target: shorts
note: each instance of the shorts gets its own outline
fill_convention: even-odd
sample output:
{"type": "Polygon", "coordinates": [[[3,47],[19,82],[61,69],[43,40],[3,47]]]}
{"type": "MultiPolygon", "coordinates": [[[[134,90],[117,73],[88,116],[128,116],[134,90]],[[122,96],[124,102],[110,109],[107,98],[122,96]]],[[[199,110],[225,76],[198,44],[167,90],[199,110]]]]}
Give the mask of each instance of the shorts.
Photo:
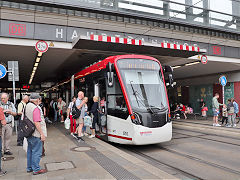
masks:
{"type": "Polygon", "coordinates": [[[219,111],[218,111],[214,108],[212,108],[213,112],[213,116],[218,116],[219,115],[219,111]]]}
{"type": "Polygon", "coordinates": [[[83,124],[84,122],[83,118],[78,118],[77,120],[76,118],[76,123],[79,124],[83,124]]]}

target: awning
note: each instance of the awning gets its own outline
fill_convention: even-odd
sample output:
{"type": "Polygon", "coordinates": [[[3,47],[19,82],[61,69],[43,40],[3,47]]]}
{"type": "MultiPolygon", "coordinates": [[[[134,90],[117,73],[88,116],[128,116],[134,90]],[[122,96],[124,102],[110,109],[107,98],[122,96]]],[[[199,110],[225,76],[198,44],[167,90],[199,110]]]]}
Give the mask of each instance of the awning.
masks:
{"type": "Polygon", "coordinates": [[[170,43],[152,43],[144,42],[141,40],[125,38],[97,35],[92,34],[89,36],[80,36],[80,38],[74,43],[73,44],[73,48],[76,49],[83,49],[103,51],[110,52],[115,52],[131,54],[157,55],[164,56],[168,56],[186,58],[196,55],[201,54],[206,52],[206,50],[204,49],[200,49],[200,47],[196,46],[183,45],[170,43]]]}

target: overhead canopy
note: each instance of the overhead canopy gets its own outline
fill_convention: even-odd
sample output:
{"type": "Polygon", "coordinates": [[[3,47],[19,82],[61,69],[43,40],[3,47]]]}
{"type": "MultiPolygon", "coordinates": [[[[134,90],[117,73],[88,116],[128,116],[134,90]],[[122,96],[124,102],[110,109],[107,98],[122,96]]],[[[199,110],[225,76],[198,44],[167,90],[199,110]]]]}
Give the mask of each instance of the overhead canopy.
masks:
{"type": "Polygon", "coordinates": [[[151,43],[143,42],[142,40],[138,40],[125,38],[113,37],[109,36],[93,35],[93,34],[88,37],[84,36],[80,36],[80,38],[73,44],[73,48],[76,49],[80,49],[97,50],[109,52],[110,51],[119,52],[120,54],[125,53],[130,54],[134,53],[135,54],[156,55],[163,56],[168,56],[186,58],[199,54],[206,52],[204,49],[200,49],[200,47],[184,45],[175,44],[167,43],[163,43],[159,44],[155,43],[151,43]]]}

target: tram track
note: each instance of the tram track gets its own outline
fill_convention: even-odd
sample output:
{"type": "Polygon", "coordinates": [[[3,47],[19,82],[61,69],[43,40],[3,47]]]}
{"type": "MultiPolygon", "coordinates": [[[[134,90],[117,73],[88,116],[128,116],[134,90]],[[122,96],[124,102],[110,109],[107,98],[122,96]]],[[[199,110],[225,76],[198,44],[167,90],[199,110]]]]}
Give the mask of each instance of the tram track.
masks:
{"type": "MultiPolygon", "coordinates": [[[[123,148],[144,158],[148,160],[149,161],[162,165],[166,166],[170,168],[176,172],[193,179],[203,180],[204,178],[197,176],[187,171],[180,168],[167,163],[159,160],[151,156],[139,151],[134,148],[127,147],[123,147],[123,148]]],[[[202,164],[216,168],[222,171],[227,171],[227,172],[235,174],[240,175],[240,171],[235,170],[212,162],[207,161],[197,157],[195,157],[191,155],[179,152],[168,148],[162,147],[158,148],[166,152],[186,158],[190,160],[192,160],[202,164]]]]}
{"type": "Polygon", "coordinates": [[[190,178],[196,180],[205,180],[203,179],[202,178],[190,173],[179,168],[166,163],[159,160],[150,156],[139,151],[135,149],[128,147],[122,147],[126,150],[138,155],[147,160],[151,162],[151,164],[156,163],[154,164],[163,165],[169,168],[175,172],[187,177],[188,178],[190,178]]]}
{"type": "MultiPolygon", "coordinates": [[[[219,140],[209,138],[205,137],[202,136],[213,136],[211,135],[205,134],[197,136],[193,136],[186,134],[177,132],[173,132],[175,133],[188,136],[189,137],[185,137],[173,138],[174,139],[192,138],[196,138],[203,139],[215,142],[218,142],[231,145],[238,146],[240,147],[240,144],[233,143],[219,140]]],[[[227,138],[229,137],[225,137],[223,138],[227,138]]]]}
{"type": "Polygon", "coordinates": [[[207,133],[195,130],[191,130],[182,128],[179,128],[173,127],[173,130],[181,130],[190,132],[203,134],[206,135],[214,136],[226,138],[238,140],[240,140],[240,138],[238,138],[230,136],[231,137],[222,135],[211,133],[207,133]]]}

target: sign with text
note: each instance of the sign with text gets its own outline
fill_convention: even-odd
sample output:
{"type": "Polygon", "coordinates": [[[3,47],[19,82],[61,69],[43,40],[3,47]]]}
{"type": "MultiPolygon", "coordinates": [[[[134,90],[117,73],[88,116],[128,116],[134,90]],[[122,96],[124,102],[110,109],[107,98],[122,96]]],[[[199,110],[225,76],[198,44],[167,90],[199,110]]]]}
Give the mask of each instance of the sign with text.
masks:
{"type": "Polygon", "coordinates": [[[8,77],[8,81],[13,81],[13,77],[15,81],[19,81],[19,70],[18,61],[8,61],[8,72],[9,70],[8,77]],[[13,76],[14,73],[14,78],[13,76]]]}

